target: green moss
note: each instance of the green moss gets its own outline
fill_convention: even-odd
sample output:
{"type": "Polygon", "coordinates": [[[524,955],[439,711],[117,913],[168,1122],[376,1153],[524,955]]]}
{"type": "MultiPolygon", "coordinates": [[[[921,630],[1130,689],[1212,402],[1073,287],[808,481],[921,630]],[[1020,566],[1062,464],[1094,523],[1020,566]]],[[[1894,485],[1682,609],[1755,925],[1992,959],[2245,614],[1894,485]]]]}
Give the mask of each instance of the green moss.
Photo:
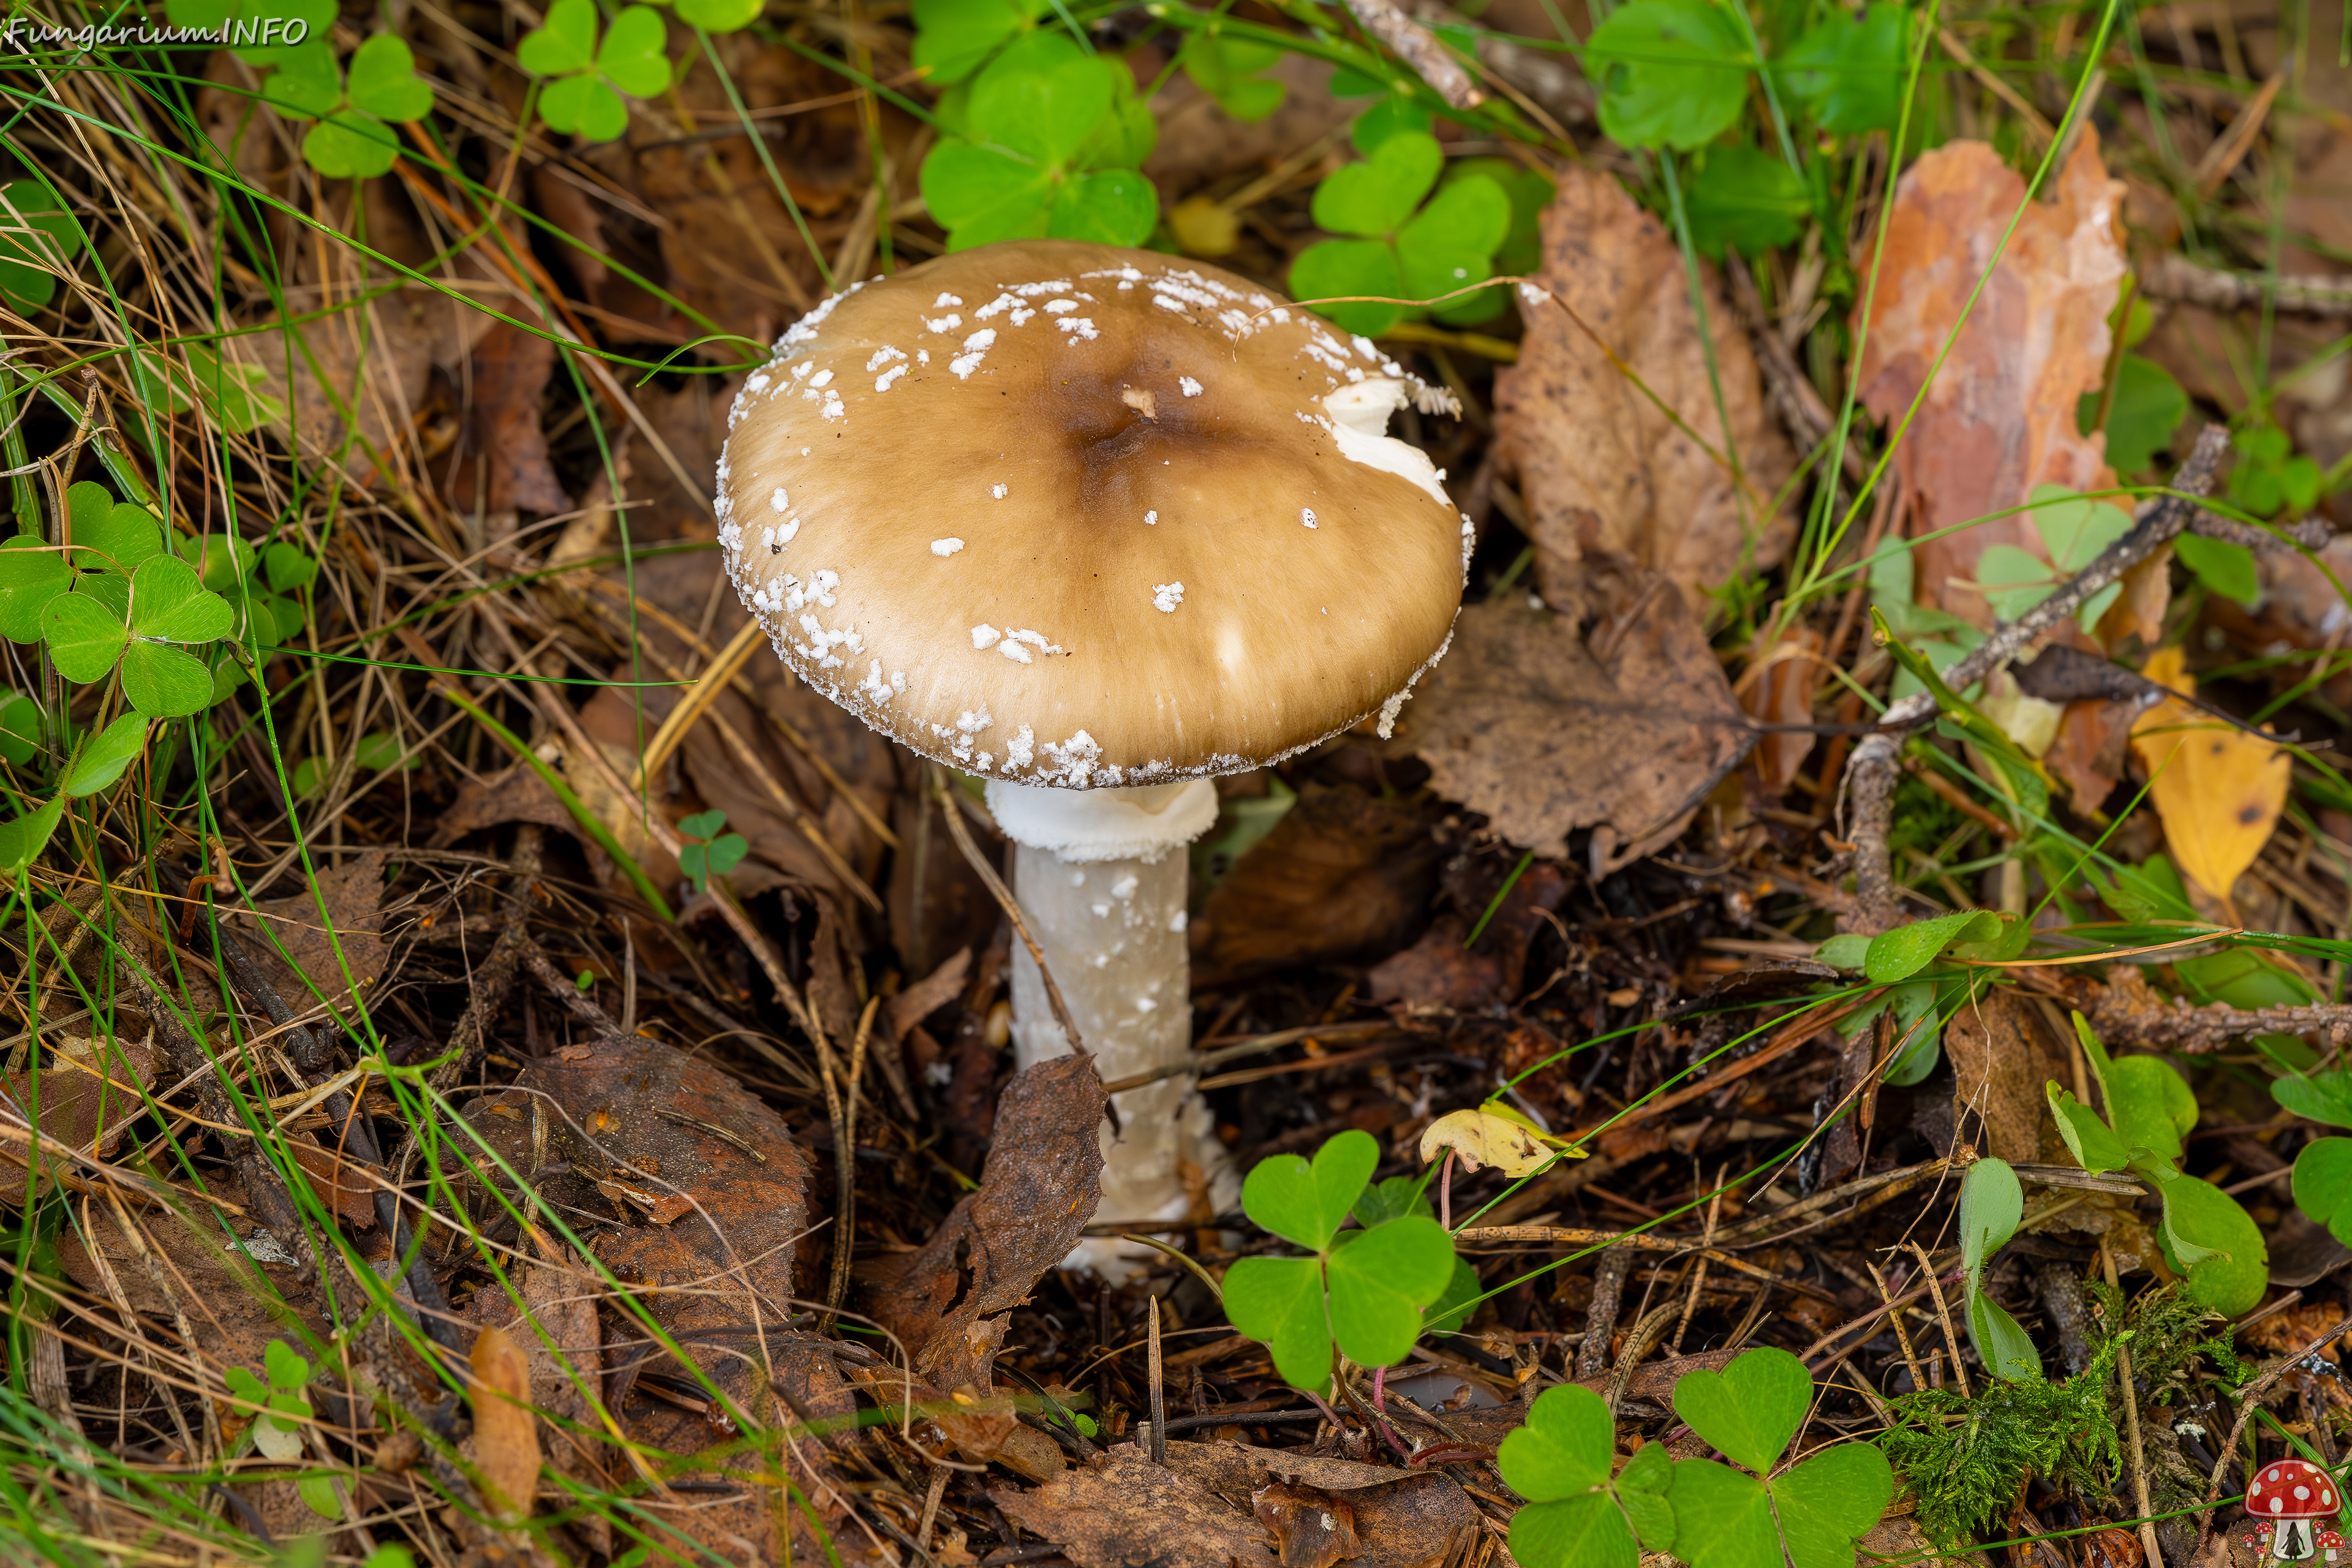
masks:
{"type": "Polygon", "coordinates": [[[1921,1389],[1893,1400],[1894,1422],[1879,1440],[1902,1486],[1914,1500],[1916,1520],[1931,1541],[1947,1551],[1961,1547],[2007,1515],[2030,1478],[2039,1474],[2063,1489],[2105,1489],[2118,1469],[2121,1447],[2106,1390],[2119,1341],[2109,1340],[2084,1372],[2059,1384],[2035,1379],[1993,1382],[1970,1400],[1949,1389],[1921,1389]]]}

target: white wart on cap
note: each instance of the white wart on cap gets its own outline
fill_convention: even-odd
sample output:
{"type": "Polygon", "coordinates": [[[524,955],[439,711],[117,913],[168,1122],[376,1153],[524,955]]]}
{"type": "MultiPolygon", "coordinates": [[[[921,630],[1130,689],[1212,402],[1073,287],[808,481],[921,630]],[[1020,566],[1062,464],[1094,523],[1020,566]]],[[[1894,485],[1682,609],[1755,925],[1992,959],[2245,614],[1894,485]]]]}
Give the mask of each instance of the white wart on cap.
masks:
{"type": "Polygon", "coordinates": [[[1134,785],[1248,769],[1296,752],[1379,711],[1390,721],[1415,679],[1444,651],[1459,602],[1470,533],[1423,453],[1382,433],[1396,407],[1448,405],[1375,348],[1234,276],[1150,252],[1055,240],[982,247],[836,295],[792,328],[735,401],[716,500],[729,574],[788,666],[869,725],[929,757],[990,777],[1072,787],[1134,785]]]}

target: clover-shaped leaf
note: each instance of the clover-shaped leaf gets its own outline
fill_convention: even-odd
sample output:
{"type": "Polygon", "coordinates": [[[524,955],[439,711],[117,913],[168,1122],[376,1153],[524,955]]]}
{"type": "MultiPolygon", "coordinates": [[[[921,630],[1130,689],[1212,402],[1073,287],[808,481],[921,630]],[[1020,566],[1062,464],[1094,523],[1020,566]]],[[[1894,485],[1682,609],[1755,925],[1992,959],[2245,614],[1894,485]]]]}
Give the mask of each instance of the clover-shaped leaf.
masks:
{"type": "Polygon", "coordinates": [[[547,10],[545,24],[525,37],[517,49],[517,62],[532,74],[556,79],[544,85],[540,97],[541,118],[553,130],[579,134],[593,142],[613,141],[626,130],[627,110],[620,95],[645,98],[659,94],[669,86],[672,69],[664,51],[666,37],[660,15],[648,5],[630,5],[616,16],[599,46],[595,0],[557,0],[547,10]]]}
{"type": "Polygon", "coordinates": [[[1794,1435],[1810,1405],[1813,1380],[1801,1361],[1785,1351],[1763,1346],[1739,1355],[1720,1372],[1700,1371],[1686,1374],[1676,1383],[1672,1394],[1675,1414],[1699,1436],[1726,1455],[1757,1472],[1769,1470],[1794,1435]]]}
{"type": "Polygon", "coordinates": [[[1589,1390],[1570,1384],[1546,1390],[1530,1408],[1527,1423],[1505,1436],[1496,1461],[1506,1481],[1528,1502],[1513,1519],[1508,1542],[1514,1558],[1526,1568],[1633,1568],[1643,1547],[1657,1552],[1674,1548],[1675,1517],[1664,1498],[1673,1478],[1669,1458],[1663,1445],[1646,1444],[1612,1477],[1614,1448],[1612,1420],[1605,1402],[1589,1390]]]}
{"type": "Polygon", "coordinates": [[[1255,74],[1276,64],[1282,51],[1273,45],[1215,32],[1192,33],[1179,53],[1179,62],[1194,83],[1214,99],[1225,115],[1253,124],[1269,117],[1283,103],[1285,84],[1255,74]]]}
{"type": "Polygon", "coordinates": [[[1727,247],[1749,257],[1796,241],[1812,205],[1802,180],[1784,159],[1741,142],[1709,148],[1705,164],[1691,180],[1685,202],[1693,244],[1711,259],[1721,260],[1727,247]]]}
{"type": "Polygon", "coordinates": [[[0,634],[18,643],[37,643],[43,636],[42,616],[48,604],[70,587],[73,574],[59,552],[37,534],[21,534],[0,542],[0,634]]]}
{"type": "Polygon", "coordinates": [[[84,480],[70,487],[67,497],[72,565],[85,569],[109,569],[127,574],[162,552],[162,530],[153,513],[138,504],[117,501],[104,485],[84,480]]]}
{"type": "MultiPolygon", "coordinates": [[[[1288,275],[1293,297],[1302,300],[1330,301],[1363,296],[1380,300],[1405,298],[1403,281],[1393,248],[1381,239],[1340,239],[1318,242],[1299,253],[1288,275]]],[[[1311,307],[1344,329],[1369,336],[1380,336],[1405,316],[1405,307],[1382,303],[1323,303],[1311,307]]]]}
{"type": "Polygon", "coordinates": [[[89,685],[110,674],[130,635],[121,614],[92,595],[68,593],[52,599],[40,616],[42,637],[48,645],[52,664],[62,677],[77,684],[89,685]]]}
{"type": "Polygon", "coordinates": [[[284,1340],[271,1340],[265,1348],[265,1366],[273,1387],[282,1393],[292,1393],[305,1387],[311,1375],[311,1364],[284,1340]]]}
{"type": "Polygon", "coordinates": [[[1813,108],[1819,127],[1834,134],[1856,134],[1874,130],[1895,130],[1900,120],[1909,18],[1907,8],[1890,0],[1874,0],[1861,19],[1837,6],[1787,50],[1780,62],[1794,98],[1813,108]]]}
{"type": "MultiPolygon", "coordinates": [[[[268,376],[260,366],[226,359],[216,349],[201,344],[184,345],[184,364],[144,350],[134,350],[130,363],[142,405],[159,416],[174,415],[198,404],[228,433],[241,434],[286,418],[286,404],[268,391],[268,376]]],[[[146,437],[145,420],[128,421],[129,428],[143,440],[146,437]]]]}
{"type": "Polygon", "coordinates": [[[2338,1127],[2352,1127],[2352,1070],[2336,1070],[2290,1075],[2273,1081],[2270,1091],[2278,1104],[2298,1116],[2338,1127]]]}
{"type": "Polygon", "coordinates": [[[1443,149],[1434,137],[1423,132],[1402,132],[1381,141],[1362,162],[1345,165],[1320,183],[1312,199],[1311,212],[1318,226],[1333,234],[1371,237],[1388,235],[1404,225],[1434,183],[1444,165],[1443,149]]]}
{"type": "Polygon", "coordinates": [[[677,855],[681,871],[691,879],[698,892],[705,891],[710,878],[724,875],[740,862],[748,853],[748,843],[740,834],[722,833],[726,818],[724,811],[711,810],[683,818],[678,826],[681,835],[701,841],[685,845],[677,855]]]}
{"type": "Polygon", "coordinates": [[[269,543],[261,552],[264,574],[270,589],[277,594],[290,594],[309,585],[316,579],[320,567],[318,560],[299,545],[286,541],[269,543]]]}
{"type": "Polygon", "coordinates": [[[1603,132],[1622,146],[1696,148],[1713,141],[1733,123],[1746,100],[1748,70],[1753,60],[1738,23],[1715,0],[1635,0],[1614,10],[1586,41],[1586,70],[1602,87],[1598,116],[1603,132]]]}
{"type": "MultiPolygon", "coordinates": [[[[1853,1559],[1853,1542],[1879,1520],[1894,1492],[1893,1474],[1884,1453],[1868,1443],[1849,1443],[1830,1448],[1769,1482],[1704,1458],[1675,1463],[1666,1500],[1675,1511],[1675,1553],[1696,1568],[1847,1568],[1853,1559]]],[[[1783,1350],[1762,1348],[1743,1353],[1720,1373],[1689,1373],[1675,1384],[1675,1411],[1705,1440],[1759,1474],[1769,1473],[1801,1425],[1811,1399],[1811,1377],[1801,1362],[1783,1350]]]]}
{"type": "Polygon", "coordinates": [[[23,766],[39,751],[43,741],[43,715],[39,706],[30,696],[14,695],[0,703],[0,759],[14,766],[23,766]]]}
{"type": "Polygon", "coordinates": [[[302,153],[312,168],[331,178],[373,177],[389,172],[399,153],[400,138],[391,124],[418,120],[432,110],[433,89],[415,72],[413,54],[405,42],[390,33],[369,37],[352,56],[342,90],[325,110],[312,111],[319,121],[305,135],[302,153]]]}
{"type": "Polygon", "coordinates": [[[1451,1238],[1424,1214],[1407,1213],[1343,1236],[1342,1229],[1379,1161],[1379,1145],[1370,1135],[1351,1129],[1328,1141],[1311,1162],[1297,1155],[1276,1155],[1253,1169],[1244,1184],[1244,1209],[1260,1226],[1316,1254],[1306,1258],[1247,1258],[1232,1266],[1223,1286],[1229,1320],[1244,1334],[1269,1345],[1277,1371],[1297,1387],[1320,1388],[1330,1377],[1332,1347],[1364,1365],[1386,1365],[1402,1358],[1426,1327],[1423,1311],[1445,1295],[1455,1273],[1451,1238]]]}
{"type": "Polygon", "coordinates": [[[1047,0],[914,0],[913,16],[917,31],[912,55],[913,65],[927,71],[927,80],[942,88],[961,81],[982,66],[997,49],[1045,13],[1047,0]]]}
{"type": "Polygon", "coordinates": [[[1297,1154],[1275,1155],[1259,1163],[1245,1177],[1242,1205],[1249,1218],[1263,1228],[1309,1251],[1321,1251],[1330,1247],[1379,1162],[1380,1145],[1369,1133],[1351,1129],[1328,1140],[1311,1161],[1297,1154]]]}
{"type": "Polygon", "coordinates": [[[277,61],[277,68],[262,81],[262,100],[290,117],[318,120],[332,111],[341,98],[341,83],[332,46],[322,37],[285,51],[277,61]]]}
{"type": "Polygon", "coordinates": [[[0,294],[26,312],[45,307],[55,298],[60,265],[69,265],[87,246],[83,231],[61,196],[40,177],[29,177],[0,184],[0,294]]]}
{"type": "Polygon", "coordinates": [[[131,577],[132,595],[131,631],[135,637],[171,643],[199,643],[214,641],[229,634],[235,617],[226,598],[204,587],[194,569],[177,556],[159,554],[138,568],[131,577]]]}

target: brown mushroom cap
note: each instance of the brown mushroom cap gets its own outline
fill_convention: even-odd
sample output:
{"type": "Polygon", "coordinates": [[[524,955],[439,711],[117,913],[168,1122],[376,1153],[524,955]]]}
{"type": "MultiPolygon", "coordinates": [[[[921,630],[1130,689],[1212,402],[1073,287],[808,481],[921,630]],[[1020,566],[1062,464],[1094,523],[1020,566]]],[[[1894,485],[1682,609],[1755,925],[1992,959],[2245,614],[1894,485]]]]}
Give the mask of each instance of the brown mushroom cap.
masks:
{"type": "Polygon", "coordinates": [[[1276,760],[1396,704],[1447,642],[1464,580],[1468,528],[1414,449],[1349,428],[1323,399],[1359,387],[1382,417],[1402,395],[1429,395],[1372,346],[1233,275],[1156,253],[1058,240],[1003,243],[947,257],[832,299],[784,334],[774,361],[749,377],[731,414],[717,500],[729,574],[792,668],[872,727],[932,758],[988,776],[1075,787],[1146,784],[1241,770],[1276,760]]]}

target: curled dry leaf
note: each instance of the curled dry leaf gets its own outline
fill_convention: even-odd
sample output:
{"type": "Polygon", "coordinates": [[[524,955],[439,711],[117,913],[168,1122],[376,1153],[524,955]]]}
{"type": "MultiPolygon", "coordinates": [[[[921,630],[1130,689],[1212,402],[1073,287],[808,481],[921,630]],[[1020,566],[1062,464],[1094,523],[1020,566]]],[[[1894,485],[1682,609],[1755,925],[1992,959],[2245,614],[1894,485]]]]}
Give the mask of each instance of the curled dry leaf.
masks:
{"type": "MultiPolygon", "coordinates": [[[[53,1147],[110,1152],[129,1125],[146,1113],[142,1088],[152,1081],[161,1059],[152,1042],[90,1037],[62,1032],[44,1032],[52,1057],[47,1068],[29,1061],[24,1072],[8,1074],[0,1084],[0,1119],[19,1129],[37,1127],[53,1147]]],[[[29,1176],[26,1146],[0,1142],[0,1203],[22,1206],[29,1176]]]]}
{"type": "Polygon", "coordinates": [[[1528,949],[1568,893],[1568,877],[1550,861],[1538,861],[1518,878],[1487,916],[1484,913],[1493,897],[1494,884],[1473,882],[1457,875],[1458,860],[1445,874],[1445,891],[1454,907],[1438,916],[1417,943],[1374,964],[1366,976],[1367,994],[1376,1002],[1403,1001],[1420,1008],[1437,1007],[1469,1012],[1515,1002],[1524,987],[1528,949]],[[1466,941],[1475,921],[1486,921],[1475,946],[1466,941]]]}
{"type": "Polygon", "coordinates": [[[1720,410],[1680,256],[1668,231],[1598,167],[1576,166],[1559,173],[1557,199],[1542,212],[1542,284],[1559,303],[1528,304],[1520,362],[1496,378],[1496,451],[1523,489],[1544,597],[1570,605],[1587,594],[1580,580],[1596,561],[1634,575],[1651,570],[1673,583],[1693,610],[1704,607],[1706,591],[1742,570],[1771,566],[1785,550],[1793,526],[1770,500],[1794,468],[1794,455],[1767,409],[1754,353],[1710,267],[1702,268],[1720,410]],[[1727,459],[1721,461],[1676,427],[1576,323],[1580,319],[1681,421],[1727,459]],[[1736,480],[1727,460],[1735,453],[1745,482],[1736,480]]]}
{"type": "MultiPolygon", "coordinates": [[[[2293,766],[2283,746],[2222,722],[2178,701],[2168,700],[2147,711],[2133,726],[2133,752],[2150,777],[2150,798],[2165,828],[2167,842],[2182,873],[2226,905],[2236,883],[2269,840],[2287,798],[2293,766]]],[[[2196,685],[2178,647],[2153,655],[2142,673],[2183,695],[2196,695],[2196,685]]]]}
{"type": "Polygon", "coordinates": [[[470,402],[467,445],[451,465],[446,487],[454,506],[464,513],[505,514],[504,529],[511,532],[515,513],[549,514],[572,510],[551,463],[540,414],[554,363],[554,345],[550,339],[499,321],[473,347],[468,381],[470,402]]]}
{"type": "Polygon", "coordinates": [[[1454,1111],[1436,1120],[1423,1131],[1419,1154],[1425,1164],[1436,1159],[1441,1151],[1451,1151],[1466,1173],[1491,1166],[1512,1179],[1534,1173],[1565,1153],[1576,1158],[1583,1155],[1539,1131],[1520,1116],[1491,1104],[1454,1111]]]}
{"type": "Polygon", "coordinates": [[[991,1389],[994,1355],[1005,1334],[1007,1313],[1077,1244],[1100,1199],[1106,1095],[1091,1058],[1068,1055],[1034,1064],[1009,1080],[998,1102],[995,1133],[979,1190],[962,1198],[927,1244],[900,1260],[874,1292],[875,1319],[907,1343],[914,1369],[940,1384],[991,1389]]]}
{"type": "Polygon", "coordinates": [[[2025,503],[2036,485],[2055,484],[2078,492],[2111,488],[2116,479],[2104,458],[2104,435],[2077,432],[2077,400],[2102,384],[2110,342],[2108,321],[2126,268],[2117,219],[2123,184],[2106,177],[2095,132],[2087,127],[2056,181],[2055,201],[2027,204],[2024,180],[1988,143],[1957,141],[1923,155],[1902,176],[1880,254],[1860,374],[1862,401],[1880,421],[1902,421],[1925,386],[1927,395],[1895,455],[1897,471],[1913,498],[1916,594],[1921,602],[1989,627],[1993,609],[1974,585],[1979,558],[1989,546],[2007,543],[2046,562],[2051,555],[2030,515],[1987,516],[2025,503]],[[1969,297],[1989,266],[1992,273],[1969,310],[1969,297]],[[1958,327],[1948,357],[1937,363],[1958,327]]]}
{"type": "Polygon", "coordinates": [[[530,1517],[541,1460],[535,1416],[531,1408],[530,1361],[523,1351],[504,1330],[493,1327],[479,1331],[469,1355],[474,1380],[468,1392],[474,1413],[473,1444],[487,1503],[502,1520],[511,1522],[530,1517]]]}
{"type": "Polygon", "coordinates": [[[1746,755],[1752,738],[1694,612],[1663,580],[1652,578],[1620,615],[1597,620],[1588,631],[1569,616],[1530,606],[1517,595],[1464,609],[1448,655],[1420,684],[1402,715],[1392,744],[1416,752],[1429,767],[1436,793],[1486,815],[1495,834],[1550,858],[1566,858],[1568,834],[1591,826],[1590,862],[1596,878],[1614,870],[1678,836],[1713,785],[1746,755]]]}
{"type": "Polygon", "coordinates": [[[1345,1497],[1286,1483],[1273,1483],[1256,1491],[1252,1511],[1276,1540],[1282,1568],[1333,1568],[1338,1563],[1362,1555],[1353,1507],[1345,1497]]]}
{"type": "Polygon", "coordinates": [[[1954,1014],[1945,1027],[1942,1043],[1954,1072],[1953,1108],[1965,1132],[1981,1121],[1984,1152],[2014,1163],[2066,1162],[2049,1120],[2044,1087],[2048,1081],[2072,1082],[2068,1053],[2053,1047],[2031,1001],[2011,988],[1995,988],[1954,1014]]]}

